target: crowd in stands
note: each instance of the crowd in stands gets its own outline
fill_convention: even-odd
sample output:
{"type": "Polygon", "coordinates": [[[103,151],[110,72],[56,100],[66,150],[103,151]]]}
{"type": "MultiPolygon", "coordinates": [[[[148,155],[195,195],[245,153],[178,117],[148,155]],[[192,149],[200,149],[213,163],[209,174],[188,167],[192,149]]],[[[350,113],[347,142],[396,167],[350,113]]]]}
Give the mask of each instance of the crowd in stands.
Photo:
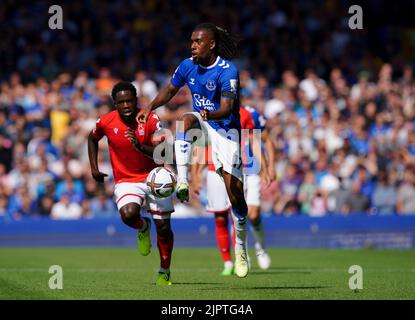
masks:
{"type": "MultiPolygon", "coordinates": [[[[309,8],[308,1],[283,1],[280,7],[269,2],[247,1],[242,9],[222,11],[209,10],[219,1],[207,1],[177,6],[174,1],[104,2],[98,9],[93,7],[93,1],[71,2],[64,6],[65,19],[63,31],[48,30],[47,25],[35,22],[44,15],[48,18],[44,5],[17,6],[8,1],[0,10],[0,21],[7,21],[4,44],[11,44],[0,49],[0,218],[17,219],[27,216],[69,219],[117,216],[113,198],[113,178],[105,138],[100,144],[99,162],[100,170],[110,175],[104,184],[96,184],[90,173],[87,149],[87,137],[99,116],[114,109],[109,93],[113,85],[120,79],[132,81],[138,90],[140,105],[147,103],[167,81],[181,59],[188,56],[189,36],[192,29],[200,20],[213,21],[241,33],[245,39],[240,54],[235,62],[240,69],[242,103],[255,108],[264,114],[276,154],[276,181],[262,188],[262,211],[280,215],[307,215],[312,216],[360,214],[378,215],[415,214],[415,99],[414,54],[415,43],[411,43],[404,25],[393,28],[386,23],[380,33],[372,34],[367,30],[351,32],[343,22],[337,2],[317,0],[319,4],[309,8]],[[403,35],[397,41],[396,34],[403,35]]],[[[174,132],[177,116],[191,108],[191,97],[186,89],[181,89],[170,103],[158,110],[165,126],[174,132]]],[[[204,192],[191,204],[200,210],[204,192]]],[[[237,8],[241,1],[229,1],[229,6],[237,8]]],[[[377,15],[384,14],[379,4],[377,15]]]]}

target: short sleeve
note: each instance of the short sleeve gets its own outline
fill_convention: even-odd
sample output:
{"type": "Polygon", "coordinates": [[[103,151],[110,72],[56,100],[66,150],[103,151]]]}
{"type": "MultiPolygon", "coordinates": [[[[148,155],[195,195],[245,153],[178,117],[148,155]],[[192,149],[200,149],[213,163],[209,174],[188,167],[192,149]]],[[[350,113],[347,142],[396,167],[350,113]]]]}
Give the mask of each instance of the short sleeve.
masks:
{"type": "Polygon", "coordinates": [[[104,129],[102,123],[101,118],[97,118],[99,119],[96,121],[95,127],[92,131],[92,136],[95,138],[93,139],[100,140],[105,134],[104,129]]]}
{"type": "Polygon", "coordinates": [[[187,74],[186,60],[184,60],[176,69],[171,79],[171,84],[177,88],[179,88],[183,86],[186,82],[186,72],[187,74]]]}
{"type": "Polygon", "coordinates": [[[221,90],[221,96],[227,98],[236,99],[239,89],[239,76],[238,71],[234,68],[228,68],[223,71],[220,76],[221,90]]]}
{"type": "Polygon", "coordinates": [[[149,128],[151,136],[152,142],[161,141],[164,139],[165,131],[164,133],[163,128],[161,124],[159,116],[155,113],[152,113],[150,116],[149,124],[149,128]]]}
{"type": "Polygon", "coordinates": [[[245,109],[241,108],[240,111],[240,116],[241,128],[244,129],[252,130],[255,129],[255,126],[253,122],[249,112],[245,109]]]}

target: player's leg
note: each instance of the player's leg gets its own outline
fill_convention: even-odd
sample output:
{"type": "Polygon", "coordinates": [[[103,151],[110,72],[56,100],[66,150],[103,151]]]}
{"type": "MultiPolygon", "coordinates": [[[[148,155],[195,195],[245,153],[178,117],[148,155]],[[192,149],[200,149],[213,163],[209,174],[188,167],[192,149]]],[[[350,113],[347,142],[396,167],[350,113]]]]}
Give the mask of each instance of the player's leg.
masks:
{"type": "Polygon", "coordinates": [[[231,256],[230,245],[230,238],[231,240],[230,233],[228,228],[229,222],[229,209],[225,212],[220,212],[215,213],[215,229],[217,244],[221,254],[224,265],[224,268],[221,274],[225,276],[232,275],[234,271],[234,267],[231,256]]]}
{"type": "Polygon", "coordinates": [[[207,206],[207,211],[215,214],[215,232],[217,244],[221,254],[224,266],[222,273],[222,275],[233,275],[233,263],[231,258],[230,245],[230,236],[228,226],[228,219],[230,204],[225,186],[222,178],[213,170],[209,170],[207,174],[207,197],[208,201],[207,206]]]}
{"type": "Polygon", "coordinates": [[[246,240],[246,221],[248,208],[245,200],[242,181],[232,174],[222,169],[222,174],[230,201],[232,206],[232,215],[234,223],[235,239],[235,272],[240,277],[245,277],[248,272],[248,262],[246,240]]]}
{"type": "Polygon", "coordinates": [[[271,263],[271,259],[265,249],[264,242],[264,229],[260,214],[260,176],[256,174],[247,175],[245,180],[246,194],[246,199],[248,207],[248,218],[250,222],[250,231],[254,237],[255,243],[255,247],[257,259],[258,264],[261,269],[265,270],[269,268],[271,263]]]}
{"type": "Polygon", "coordinates": [[[139,252],[144,256],[148,255],[151,251],[150,231],[151,227],[151,223],[150,219],[141,216],[140,211],[144,200],[145,194],[139,189],[135,183],[120,183],[115,186],[114,194],[115,194],[117,206],[123,222],[130,227],[138,230],[137,239],[139,252]]]}
{"type": "Polygon", "coordinates": [[[192,143],[201,136],[201,128],[200,119],[196,115],[198,113],[185,113],[178,122],[178,126],[176,129],[176,137],[174,147],[177,168],[178,180],[176,188],[176,195],[182,202],[189,200],[188,168],[192,152],[192,143]]]}
{"type": "Polygon", "coordinates": [[[171,228],[170,219],[171,212],[174,212],[172,197],[162,198],[157,198],[148,192],[146,193],[147,211],[152,215],[157,231],[157,245],[160,257],[160,267],[157,280],[155,285],[171,285],[170,274],[170,267],[174,242],[174,235],[171,228]]]}
{"type": "Polygon", "coordinates": [[[221,174],[224,180],[228,196],[232,206],[232,217],[234,221],[235,239],[235,271],[238,277],[245,277],[249,272],[246,241],[246,233],[247,207],[244,195],[242,164],[239,139],[234,140],[235,136],[228,137],[212,129],[209,129],[209,137],[212,147],[212,159],[214,163],[216,171],[221,174]]]}
{"type": "Polygon", "coordinates": [[[170,267],[173,248],[174,242],[174,235],[171,229],[170,219],[169,215],[165,217],[160,217],[156,215],[153,215],[153,220],[155,224],[157,232],[157,246],[159,251],[160,259],[160,266],[158,278],[156,282],[157,285],[171,285],[172,283],[170,279],[170,267]]]}

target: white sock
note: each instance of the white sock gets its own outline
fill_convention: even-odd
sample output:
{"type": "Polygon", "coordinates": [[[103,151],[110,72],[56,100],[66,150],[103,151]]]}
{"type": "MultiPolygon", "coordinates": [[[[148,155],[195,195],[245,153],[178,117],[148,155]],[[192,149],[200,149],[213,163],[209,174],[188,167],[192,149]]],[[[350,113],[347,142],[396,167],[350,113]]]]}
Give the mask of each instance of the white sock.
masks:
{"type": "Polygon", "coordinates": [[[232,268],[233,268],[233,262],[231,261],[225,261],[224,263],[224,267],[225,269],[232,268]]]}
{"type": "Polygon", "coordinates": [[[188,166],[190,162],[191,152],[191,143],[183,140],[176,140],[174,144],[176,161],[178,177],[178,182],[187,182],[188,166]]]}
{"type": "Polygon", "coordinates": [[[264,248],[264,231],[262,221],[260,221],[259,224],[255,225],[250,224],[250,230],[252,233],[254,237],[255,241],[255,246],[256,250],[259,250],[264,248]]]}
{"type": "Polygon", "coordinates": [[[169,267],[168,269],[160,268],[159,271],[161,273],[169,273],[170,271],[169,267]]]}
{"type": "Polygon", "coordinates": [[[235,252],[242,250],[246,248],[246,219],[245,219],[241,221],[232,213],[232,218],[234,222],[235,238],[235,252]]]}

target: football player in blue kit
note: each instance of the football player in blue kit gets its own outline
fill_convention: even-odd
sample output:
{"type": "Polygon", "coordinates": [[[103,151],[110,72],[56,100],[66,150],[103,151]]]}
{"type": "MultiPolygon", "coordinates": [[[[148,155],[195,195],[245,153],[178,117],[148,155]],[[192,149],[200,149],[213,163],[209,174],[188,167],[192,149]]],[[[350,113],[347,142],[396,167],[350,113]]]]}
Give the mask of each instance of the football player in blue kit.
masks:
{"type": "Polygon", "coordinates": [[[238,277],[246,277],[248,273],[247,251],[246,244],[246,222],[248,210],[244,195],[243,178],[243,165],[241,157],[240,135],[241,131],[239,112],[239,72],[230,60],[234,57],[237,51],[238,38],[224,29],[218,27],[211,23],[204,23],[197,26],[191,34],[191,57],[182,61],[173,75],[169,84],[161,90],[157,96],[146,107],[142,108],[137,117],[138,121],[144,122],[152,110],[167,103],[185,83],[189,88],[192,95],[193,112],[185,113],[180,120],[181,127],[177,128],[175,143],[174,147],[177,167],[178,179],[176,194],[181,201],[189,201],[188,169],[192,152],[192,144],[196,138],[192,129],[198,129],[202,136],[209,139],[212,150],[212,160],[216,171],[224,181],[231,205],[236,237],[235,246],[235,272],[238,277]]]}

